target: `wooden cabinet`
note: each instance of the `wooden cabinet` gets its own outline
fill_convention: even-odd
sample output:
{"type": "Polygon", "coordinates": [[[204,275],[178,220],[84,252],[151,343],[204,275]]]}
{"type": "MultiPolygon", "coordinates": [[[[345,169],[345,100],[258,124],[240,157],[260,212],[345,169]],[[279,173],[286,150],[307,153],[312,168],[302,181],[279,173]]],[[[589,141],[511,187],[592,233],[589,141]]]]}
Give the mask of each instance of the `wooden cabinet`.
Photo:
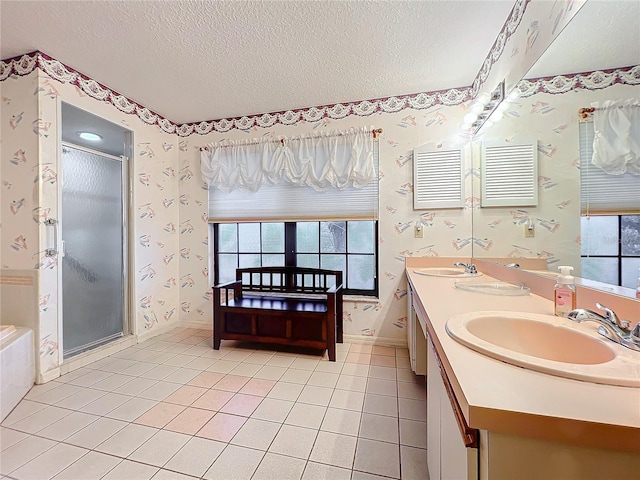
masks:
{"type": "Polygon", "coordinates": [[[455,409],[451,402],[445,383],[447,375],[441,370],[439,360],[431,342],[427,342],[427,459],[430,480],[478,480],[478,448],[468,448],[462,435],[455,409]]]}

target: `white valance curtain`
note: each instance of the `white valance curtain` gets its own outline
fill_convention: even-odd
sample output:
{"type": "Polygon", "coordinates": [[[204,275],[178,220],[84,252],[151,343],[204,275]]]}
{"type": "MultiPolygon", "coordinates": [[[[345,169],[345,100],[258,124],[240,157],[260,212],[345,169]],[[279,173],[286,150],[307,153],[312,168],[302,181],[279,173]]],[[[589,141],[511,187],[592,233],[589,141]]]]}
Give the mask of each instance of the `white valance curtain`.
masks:
{"type": "Polygon", "coordinates": [[[370,126],[340,131],[330,131],[292,137],[265,138],[235,141],[224,141],[207,145],[201,153],[201,170],[203,178],[209,186],[227,193],[239,189],[256,193],[265,184],[274,185],[284,181],[296,186],[308,186],[319,192],[331,189],[341,190],[349,187],[364,188],[377,176],[374,161],[374,142],[370,126]]]}
{"type": "Polygon", "coordinates": [[[610,175],[621,175],[627,172],[634,175],[640,175],[640,100],[636,99],[605,101],[600,106],[597,102],[591,105],[595,108],[594,115],[594,138],[592,164],[598,167],[610,175]]]}

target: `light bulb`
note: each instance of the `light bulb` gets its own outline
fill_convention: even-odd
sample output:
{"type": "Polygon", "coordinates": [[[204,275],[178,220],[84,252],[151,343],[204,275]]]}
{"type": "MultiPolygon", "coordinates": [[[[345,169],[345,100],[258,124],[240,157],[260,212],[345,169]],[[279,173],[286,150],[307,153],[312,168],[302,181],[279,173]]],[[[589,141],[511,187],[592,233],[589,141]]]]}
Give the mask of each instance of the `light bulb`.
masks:
{"type": "Polygon", "coordinates": [[[477,115],[481,113],[484,109],[484,105],[482,103],[478,102],[477,102],[471,107],[471,111],[477,115]]]}
{"type": "Polygon", "coordinates": [[[90,132],[86,132],[82,131],[84,132],[77,132],[78,136],[83,139],[86,140],[95,142],[100,141],[104,138],[100,135],[90,132]]]}
{"type": "Polygon", "coordinates": [[[471,124],[475,122],[478,117],[479,116],[475,113],[472,112],[468,113],[463,117],[464,124],[471,124]]]}
{"type": "Polygon", "coordinates": [[[515,88],[508,94],[507,99],[509,101],[513,101],[518,98],[519,98],[520,94],[519,90],[515,88]]]}
{"type": "Polygon", "coordinates": [[[503,116],[502,112],[501,112],[497,110],[493,112],[489,118],[491,122],[497,122],[501,120],[503,116]]]}
{"type": "Polygon", "coordinates": [[[482,105],[486,105],[490,102],[491,98],[490,94],[486,92],[481,92],[477,97],[477,102],[481,103],[482,105]]]}
{"type": "Polygon", "coordinates": [[[504,101],[498,105],[497,110],[500,112],[506,112],[509,108],[509,103],[505,101],[504,101]]]}
{"type": "Polygon", "coordinates": [[[483,127],[487,129],[492,127],[494,122],[490,120],[488,120],[484,123],[483,127]]]}

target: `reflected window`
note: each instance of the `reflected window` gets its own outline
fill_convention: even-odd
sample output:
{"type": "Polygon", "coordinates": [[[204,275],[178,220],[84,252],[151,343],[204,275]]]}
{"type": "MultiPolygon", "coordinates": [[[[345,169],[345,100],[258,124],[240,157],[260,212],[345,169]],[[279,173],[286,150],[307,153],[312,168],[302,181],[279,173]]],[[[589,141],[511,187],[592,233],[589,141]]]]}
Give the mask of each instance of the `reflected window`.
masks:
{"type": "Polygon", "coordinates": [[[640,215],[608,215],[606,216],[589,216],[581,218],[581,277],[630,288],[637,288],[640,271],[640,215]]]}

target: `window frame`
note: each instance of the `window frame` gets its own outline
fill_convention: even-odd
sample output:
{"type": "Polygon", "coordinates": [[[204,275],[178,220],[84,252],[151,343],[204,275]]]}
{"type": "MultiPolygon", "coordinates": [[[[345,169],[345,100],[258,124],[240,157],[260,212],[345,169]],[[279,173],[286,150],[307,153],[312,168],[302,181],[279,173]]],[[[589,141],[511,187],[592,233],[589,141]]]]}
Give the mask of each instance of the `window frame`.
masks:
{"type": "MultiPolygon", "coordinates": [[[[373,222],[373,253],[348,253],[348,226],[345,241],[345,252],[340,254],[346,257],[345,268],[343,272],[344,290],[344,295],[373,297],[378,298],[379,294],[379,256],[378,233],[379,223],[377,219],[350,221],[357,222],[373,222]],[[348,279],[349,264],[348,259],[350,255],[368,255],[374,257],[374,269],[373,288],[369,290],[361,289],[350,289],[345,287],[348,279]]],[[[266,223],[284,223],[284,256],[285,266],[297,266],[297,254],[316,254],[316,252],[297,252],[297,242],[296,227],[298,223],[308,223],[315,222],[319,224],[331,220],[314,220],[308,221],[304,220],[299,222],[293,221],[278,222],[272,221],[262,221],[250,222],[259,224],[262,233],[262,225],[266,223]]],[[[213,284],[220,284],[220,275],[218,258],[219,254],[236,254],[236,268],[238,268],[239,259],[241,254],[251,253],[260,255],[260,262],[262,267],[262,257],[264,253],[262,249],[262,235],[260,235],[260,251],[254,252],[240,252],[239,247],[239,237],[237,243],[237,250],[233,252],[219,252],[219,224],[232,224],[239,225],[241,222],[212,222],[213,246],[212,254],[213,264],[213,284]]],[[[319,242],[317,256],[322,257],[321,246],[319,242]]],[[[347,224],[350,220],[342,220],[347,224]]],[[[236,236],[240,230],[236,228],[236,236]]],[[[280,252],[266,252],[278,254],[280,252]]]]}
{"type": "MultiPolygon", "coordinates": [[[[640,255],[627,255],[623,254],[622,222],[622,217],[631,216],[637,216],[639,215],[623,214],[614,214],[610,215],[603,215],[605,216],[617,218],[617,254],[583,254],[582,249],[580,253],[581,263],[583,258],[600,258],[617,259],[616,266],[617,264],[617,285],[622,286],[623,271],[622,266],[623,259],[632,258],[640,258],[640,255]]],[[[581,216],[581,222],[588,217],[586,216],[581,216]]]]}

